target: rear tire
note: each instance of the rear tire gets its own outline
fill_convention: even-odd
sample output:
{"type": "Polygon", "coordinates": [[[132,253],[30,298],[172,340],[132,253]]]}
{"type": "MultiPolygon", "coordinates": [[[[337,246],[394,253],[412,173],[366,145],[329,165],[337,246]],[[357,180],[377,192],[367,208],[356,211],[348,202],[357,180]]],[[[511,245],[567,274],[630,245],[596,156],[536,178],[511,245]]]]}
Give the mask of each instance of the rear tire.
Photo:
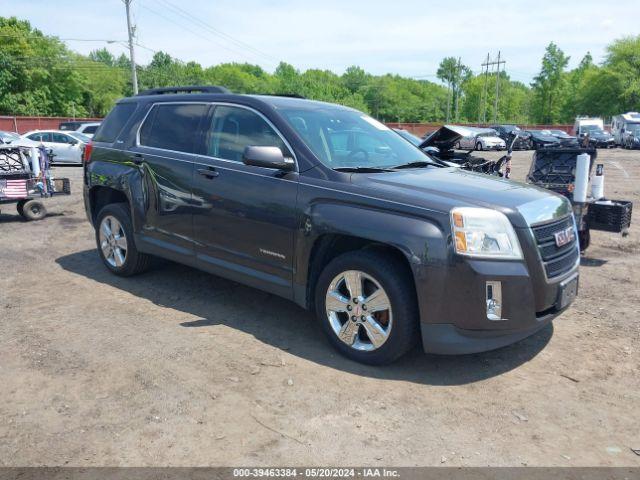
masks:
{"type": "Polygon", "coordinates": [[[417,302],[411,271],[405,266],[386,255],[373,251],[362,250],[344,253],[331,261],[322,272],[315,287],[315,304],[316,314],[329,340],[338,351],[348,358],[366,364],[379,365],[391,363],[409,351],[416,342],[419,335],[417,302]],[[354,288],[348,285],[360,285],[354,288]]]}
{"type": "Polygon", "coordinates": [[[151,260],[151,256],[138,251],[135,244],[131,219],[127,203],[116,203],[107,205],[101,209],[97,217],[95,235],[98,252],[105,266],[113,273],[120,276],[129,276],[141,273],[148,269],[151,260]]]}
{"type": "Polygon", "coordinates": [[[28,221],[35,221],[43,219],[47,215],[47,211],[42,201],[35,199],[25,201],[20,210],[19,205],[17,208],[19,213],[28,221]]]}

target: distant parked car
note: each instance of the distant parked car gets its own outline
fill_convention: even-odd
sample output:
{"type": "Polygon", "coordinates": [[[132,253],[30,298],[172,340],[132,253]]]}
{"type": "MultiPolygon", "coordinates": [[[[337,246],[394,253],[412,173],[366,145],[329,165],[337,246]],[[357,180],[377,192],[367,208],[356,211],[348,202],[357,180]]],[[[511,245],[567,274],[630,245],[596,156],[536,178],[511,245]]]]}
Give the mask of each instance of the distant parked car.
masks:
{"type": "Polygon", "coordinates": [[[564,146],[578,146],[579,144],[577,137],[570,135],[563,130],[551,129],[542,131],[545,133],[549,132],[548,133],[553,136],[560,140],[561,144],[564,146]]]}
{"type": "Polygon", "coordinates": [[[2,144],[6,144],[11,143],[16,140],[20,139],[20,135],[16,133],[7,131],[0,131],[0,143],[2,144]]]}
{"type": "Polygon", "coordinates": [[[64,131],[73,131],[84,134],[90,138],[92,138],[95,132],[100,125],[100,122],[78,122],[74,121],[72,122],[63,122],[59,124],[59,130],[64,131]]]}
{"type": "Polygon", "coordinates": [[[553,136],[549,130],[527,130],[526,132],[530,135],[530,139],[532,147],[535,150],[542,148],[549,147],[556,147],[561,145],[561,141],[557,137],[553,136]]]}
{"type": "Polygon", "coordinates": [[[497,132],[498,136],[504,140],[508,147],[514,141],[514,137],[517,135],[513,148],[515,150],[527,150],[531,148],[530,135],[519,127],[515,125],[506,124],[508,125],[495,125],[490,127],[497,132]]]}
{"type": "Polygon", "coordinates": [[[55,156],[54,163],[77,164],[82,164],[82,154],[86,144],[90,142],[90,138],[80,133],[71,131],[43,130],[41,131],[33,131],[25,133],[21,138],[25,138],[42,144],[47,148],[51,149],[55,156]]]}
{"type": "Polygon", "coordinates": [[[589,137],[589,143],[591,147],[598,148],[615,148],[616,145],[614,137],[611,133],[607,132],[598,126],[593,125],[589,125],[585,126],[582,126],[580,131],[583,138],[587,134],[589,137]]]}
{"type": "Polygon", "coordinates": [[[503,139],[499,137],[496,131],[492,129],[473,129],[470,134],[460,139],[458,145],[460,149],[477,150],[502,150],[506,149],[506,143],[503,139]]]}

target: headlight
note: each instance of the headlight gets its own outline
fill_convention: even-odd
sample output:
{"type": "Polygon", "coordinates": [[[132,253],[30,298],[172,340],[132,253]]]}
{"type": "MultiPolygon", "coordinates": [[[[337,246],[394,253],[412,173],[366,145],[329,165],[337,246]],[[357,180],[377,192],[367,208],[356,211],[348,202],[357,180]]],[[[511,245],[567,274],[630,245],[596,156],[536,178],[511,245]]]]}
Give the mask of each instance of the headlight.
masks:
{"type": "Polygon", "coordinates": [[[467,207],[452,208],[451,215],[451,222],[455,243],[455,249],[458,254],[475,257],[503,259],[523,259],[522,252],[515,231],[506,216],[500,212],[491,209],[467,207]]]}

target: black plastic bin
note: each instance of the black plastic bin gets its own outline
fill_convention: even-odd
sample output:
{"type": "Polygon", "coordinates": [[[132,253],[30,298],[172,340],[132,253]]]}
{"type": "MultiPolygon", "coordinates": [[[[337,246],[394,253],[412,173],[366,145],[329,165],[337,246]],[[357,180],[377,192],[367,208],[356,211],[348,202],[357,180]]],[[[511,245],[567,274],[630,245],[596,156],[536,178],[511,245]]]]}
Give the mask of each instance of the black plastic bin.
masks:
{"type": "Polygon", "coordinates": [[[632,209],[632,202],[621,200],[601,200],[596,202],[589,204],[587,216],[587,223],[590,229],[619,233],[628,229],[631,223],[632,209]],[[601,202],[612,202],[610,204],[601,202]]]}
{"type": "Polygon", "coordinates": [[[597,157],[597,151],[594,149],[574,148],[568,147],[566,148],[545,148],[537,150],[534,154],[533,160],[526,181],[537,186],[548,189],[565,196],[573,202],[573,190],[575,182],[575,173],[577,160],[577,156],[583,153],[590,154],[590,172],[597,157]]]}

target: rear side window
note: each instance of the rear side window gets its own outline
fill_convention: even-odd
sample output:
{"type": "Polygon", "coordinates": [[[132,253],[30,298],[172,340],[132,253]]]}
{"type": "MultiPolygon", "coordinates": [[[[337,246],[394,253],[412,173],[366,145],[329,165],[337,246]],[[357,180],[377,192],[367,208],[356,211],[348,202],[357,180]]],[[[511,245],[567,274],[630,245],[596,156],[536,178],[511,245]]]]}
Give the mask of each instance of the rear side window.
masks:
{"type": "Polygon", "coordinates": [[[145,120],[140,132],[139,142],[141,146],[151,147],[188,153],[195,153],[195,142],[200,122],[208,109],[206,104],[187,103],[183,104],[159,104],[154,106],[145,120]]]}
{"type": "Polygon", "coordinates": [[[99,126],[90,126],[83,129],[83,133],[87,134],[91,134],[95,133],[98,127],[99,126]]]}
{"type": "Polygon", "coordinates": [[[101,124],[96,133],[94,140],[97,142],[113,143],[120,133],[125,124],[129,119],[135,110],[137,105],[134,103],[122,103],[116,105],[101,124]]]}

